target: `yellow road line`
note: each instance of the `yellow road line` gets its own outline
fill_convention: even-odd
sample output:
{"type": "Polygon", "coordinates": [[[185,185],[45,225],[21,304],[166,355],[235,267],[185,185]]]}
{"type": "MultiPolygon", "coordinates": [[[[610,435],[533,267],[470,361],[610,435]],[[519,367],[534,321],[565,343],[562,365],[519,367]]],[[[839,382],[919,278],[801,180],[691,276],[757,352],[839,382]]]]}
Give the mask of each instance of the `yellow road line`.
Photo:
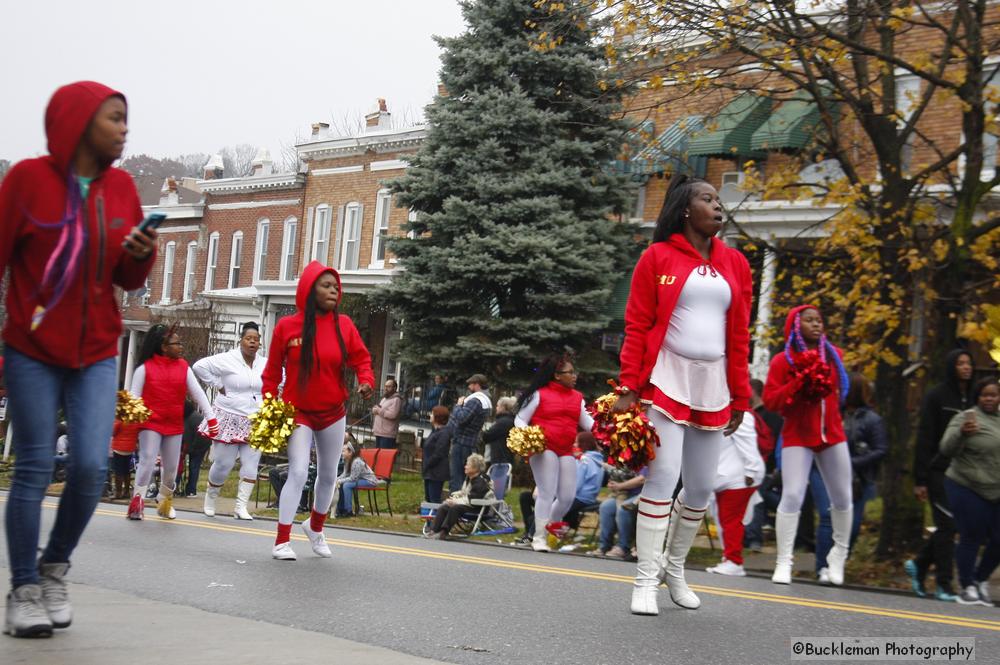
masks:
{"type": "MultiPolygon", "coordinates": [[[[692,589],[711,595],[836,611],[948,625],[1000,632],[1000,621],[945,615],[824,600],[800,598],[776,594],[691,584],[692,589]]],[[[530,572],[568,576],[601,581],[632,584],[633,577],[535,564],[515,562],[476,556],[438,552],[416,548],[370,543],[328,537],[328,544],[350,548],[480,565],[530,572]]],[[[272,537],[274,532],[239,525],[207,522],[180,518],[166,523],[232,533],[272,537]]],[[[99,507],[94,514],[122,518],[123,512],[99,507]]],[[[292,534],[292,539],[300,541],[307,541],[306,535],[292,534]]],[[[46,508],[55,508],[55,504],[45,503],[46,508]]],[[[6,501],[6,497],[0,497],[0,502],[6,501]]]]}

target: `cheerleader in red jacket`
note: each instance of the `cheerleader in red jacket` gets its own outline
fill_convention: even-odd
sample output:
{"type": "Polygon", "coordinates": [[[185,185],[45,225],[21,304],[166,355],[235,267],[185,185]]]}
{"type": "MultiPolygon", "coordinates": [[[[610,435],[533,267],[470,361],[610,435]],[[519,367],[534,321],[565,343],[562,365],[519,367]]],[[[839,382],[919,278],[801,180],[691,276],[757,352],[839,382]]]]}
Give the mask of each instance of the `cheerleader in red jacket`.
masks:
{"type": "Polygon", "coordinates": [[[701,600],[689,589],[684,576],[684,562],[714,489],[722,438],[735,432],[749,406],[748,346],[752,285],[750,269],[744,256],[715,237],[723,225],[723,211],[716,188],[698,178],[679,175],[672,180],[650,244],[635,266],[625,317],[625,338],[621,353],[620,394],[615,409],[626,410],[638,399],[649,406],[648,416],[661,441],[639,498],[636,543],[638,561],[631,605],[633,614],[658,615],[657,590],[660,579],[668,584],[671,599],[682,608],[697,609],[701,600]],[[675,501],[671,499],[681,474],[685,487],[675,501]]]}
{"type": "Polygon", "coordinates": [[[144,496],[153,474],[157,457],[160,456],[161,465],[157,512],[163,518],[176,519],[176,511],[171,505],[181,448],[181,440],[184,429],[184,396],[189,395],[208,419],[208,426],[214,437],[218,432],[218,424],[209,401],[191,369],[183,358],[183,343],[173,327],[157,324],[147,332],[141,352],[140,365],[132,376],[131,392],[141,398],[153,414],[139,428],[139,460],[136,471],[135,486],[127,515],[130,520],[143,520],[144,496]]]}
{"type": "Polygon", "coordinates": [[[332,556],[323,532],[326,517],[331,507],[346,430],[345,402],[349,399],[348,368],[356,374],[359,385],[357,391],[367,400],[371,395],[374,382],[370,355],[352,321],[337,311],[342,292],[339,273],[315,260],[304,269],[299,280],[296,295],[297,313],[281,319],[275,327],[263,376],[263,394],[278,395],[278,385],[284,382],[282,398],[296,407],[296,427],[288,443],[288,477],[280,495],[277,534],[272,553],[274,559],[295,560],[297,556],[290,544],[290,533],[299,499],[307,478],[311,445],[315,439],[317,471],[314,487],[314,500],[310,519],[300,524],[316,554],[327,558],[332,556]]]}
{"type": "Polygon", "coordinates": [[[532,544],[534,551],[550,551],[546,537],[546,525],[561,521],[574,502],[576,489],[577,462],[572,453],[578,429],[590,431],[594,421],[584,408],[583,395],[574,389],[578,375],[572,363],[564,356],[553,356],[546,359],[538,369],[534,379],[521,398],[515,421],[517,427],[540,426],[545,436],[546,450],[531,457],[529,461],[538,491],[535,503],[535,533],[532,544]]]}
{"type": "Polygon", "coordinates": [[[853,510],[851,486],[852,467],[840,410],[849,388],[849,381],[841,359],[841,352],[827,340],[821,315],[816,307],[805,305],[791,309],[787,317],[784,330],[786,342],[784,352],[772,358],[763,395],[765,407],[783,415],[781,470],[782,495],[776,514],[777,559],[772,582],[790,584],[794,544],[800,512],[813,462],[817,465],[829,494],[834,544],[827,557],[830,581],[834,586],[843,584],[845,562],[848,555],[853,510]]]}

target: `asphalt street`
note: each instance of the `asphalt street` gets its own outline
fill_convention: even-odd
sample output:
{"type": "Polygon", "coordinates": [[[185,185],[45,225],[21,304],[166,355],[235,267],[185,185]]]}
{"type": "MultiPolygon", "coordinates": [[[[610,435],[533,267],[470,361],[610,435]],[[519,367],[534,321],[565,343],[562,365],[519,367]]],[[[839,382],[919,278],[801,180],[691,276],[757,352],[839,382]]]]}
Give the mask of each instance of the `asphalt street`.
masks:
{"type": "MultiPolygon", "coordinates": [[[[907,596],[799,584],[782,588],[760,578],[727,578],[689,570],[688,580],[702,598],[702,608],[692,612],[675,607],[661,588],[659,617],[636,617],[628,611],[633,564],[585,557],[535,553],[521,549],[359,531],[333,526],[326,530],[335,557],[315,558],[302,532],[293,529],[293,545],[300,557],[295,563],[271,560],[274,522],[239,522],[182,512],[175,521],[160,520],[151,509],[143,522],[127,522],[124,507],[101,503],[75,556],[69,576],[75,595],[93,606],[79,609],[74,626],[50,640],[0,640],[0,662],[109,663],[98,648],[74,650],[72,660],[27,658],[31,651],[48,652],[88,636],[107,650],[129,648],[132,663],[169,663],[233,662],[218,652],[222,636],[249,635],[254,648],[237,659],[245,663],[288,663],[289,644],[310,644],[328,655],[322,662],[398,662],[417,662],[417,657],[453,663],[598,663],[769,664],[789,661],[792,637],[974,637],[979,662],[1000,661],[1000,609],[944,604],[907,596]],[[114,623],[92,619],[101,603],[118,612],[114,623]],[[156,635],[150,648],[143,649],[144,635],[156,635]]],[[[47,499],[44,514],[46,525],[52,522],[55,500],[47,499]]],[[[5,546],[0,561],[7,568],[5,546]]]]}

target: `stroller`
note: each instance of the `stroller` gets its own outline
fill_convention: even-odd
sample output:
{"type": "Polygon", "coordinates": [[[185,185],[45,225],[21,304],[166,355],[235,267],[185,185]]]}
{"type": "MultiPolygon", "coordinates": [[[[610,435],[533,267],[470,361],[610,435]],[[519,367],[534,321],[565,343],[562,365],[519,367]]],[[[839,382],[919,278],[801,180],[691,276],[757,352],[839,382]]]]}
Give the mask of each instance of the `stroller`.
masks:
{"type": "MultiPolygon", "coordinates": [[[[469,509],[461,518],[452,533],[452,537],[484,536],[514,533],[516,529],[513,523],[513,513],[504,498],[511,485],[511,463],[491,465],[486,474],[491,483],[494,497],[481,499],[471,499],[469,509]]],[[[426,537],[431,535],[433,521],[440,503],[422,502],[420,508],[420,518],[424,520],[423,533],[426,537]]]]}

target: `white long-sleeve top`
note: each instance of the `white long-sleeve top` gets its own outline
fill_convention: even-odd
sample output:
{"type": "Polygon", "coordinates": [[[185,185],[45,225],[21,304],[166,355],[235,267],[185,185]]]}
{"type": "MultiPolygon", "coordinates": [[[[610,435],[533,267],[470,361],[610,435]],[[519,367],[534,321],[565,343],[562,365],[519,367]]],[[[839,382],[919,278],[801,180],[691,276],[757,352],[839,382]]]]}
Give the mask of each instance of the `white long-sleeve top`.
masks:
{"type": "Polygon", "coordinates": [[[734,434],[724,438],[721,446],[715,490],[720,491],[747,487],[745,477],[752,477],[754,487],[761,483],[765,474],[765,466],[758,449],[755,423],[753,413],[745,412],[742,422],[734,434]]]}
{"type": "Polygon", "coordinates": [[[224,388],[224,394],[220,393],[215,400],[215,408],[240,416],[247,416],[257,411],[262,400],[262,374],[267,361],[265,357],[258,355],[254,357],[252,368],[246,363],[241,350],[237,348],[230,351],[203,358],[195,363],[192,369],[197,378],[207,385],[217,388],[224,388]]]}
{"type": "MultiPolygon", "coordinates": [[[[193,399],[199,410],[202,414],[209,418],[215,418],[214,411],[209,400],[190,367],[189,366],[186,375],[186,386],[188,395],[193,399]]],[[[138,367],[134,372],[130,390],[132,394],[138,397],[142,397],[145,379],[145,364],[138,367]]]]}
{"type": "MultiPolygon", "coordinates": [[[[525,427],[529,426],[532,418],[540,402],[540,395],[538,391],[535,391],[515,416],[515,427],[525,427]]],[[[593,420],[589,413],[585,410],[585,401],[581,399],[581,405],[580,416],[578,422],[578,426],[585,431],[591,431],[593,424],[593,420]]]]}

